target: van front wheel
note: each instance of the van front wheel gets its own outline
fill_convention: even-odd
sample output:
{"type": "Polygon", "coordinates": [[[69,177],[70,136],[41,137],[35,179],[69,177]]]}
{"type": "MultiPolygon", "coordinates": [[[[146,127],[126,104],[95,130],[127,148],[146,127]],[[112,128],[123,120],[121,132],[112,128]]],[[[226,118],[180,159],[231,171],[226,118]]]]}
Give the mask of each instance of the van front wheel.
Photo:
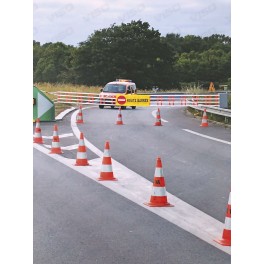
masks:
{"type": "Polygon", "coordinates": [[[136,109],[136,106],[132,106],[132,109],[136,109]]]}

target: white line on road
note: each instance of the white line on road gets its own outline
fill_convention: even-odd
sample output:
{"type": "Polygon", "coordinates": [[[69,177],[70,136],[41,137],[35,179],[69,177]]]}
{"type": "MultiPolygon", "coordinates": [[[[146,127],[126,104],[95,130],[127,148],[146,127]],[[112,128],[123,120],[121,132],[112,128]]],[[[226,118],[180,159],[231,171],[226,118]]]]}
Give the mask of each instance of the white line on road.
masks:
{"type": "MultiPolygon", "coordinates": [[[[62,151],[63,150],[72,150],[77,149],[79,145],[77,144],[73,145],[67,146],[62,147],[64,146],[61,146],[62,151]]],[[[44,144],[45,147],[50,148],[51,148],[51,145],[48,145],[44,144]]]]}
{"type": "MultiPolygon", "coordinates": [[[[80,136],[80,132],[81,132],[78,127],[76,123],[76,118],[78,111],[76,111],[72,114],[71,119],[71,126],[74,134],[78,139],[80,136]]],[[[85,146],[90,150],[100,157],[104,156],[103,155],[103,152],[101,151],[92,144],[85,138],[84,137],[85,146]]],[[[87,108],[83,108],[83,110],[91,108],[92,107],[85,107],[87,108]]],[[[104,142],[102,142],[102,146],[104,147],[104,142]]]]}
{"type": "Polygon", "coordinates": [[[193,131],[188,129],[182,129],[185,131],[199,136],[209,139],[223,143],[231,145],[231,142],[227,141],[212,137],[196,132],[193,131]]]}
{"type": "MultiPolygon", "coordinates": [[[[63,138],[73,136],[75,135],[72,133],[66,133],[68,134],[63,134],[59,135],[59,138],[63,138]]],[[[48,139],[52,139],[54,137],[52,136],[42,136],[42,138],[48,139]]]]}
{"type": "MultiPolygon", "coordinates": [[[[156,118],[156,114],[157,110],[153,110],[155,111],[152,111],[152,114],[154,118],[156,118]]],[[[161,118],[161,121],[165,122],[169,122],[168,121],[161,118]]]]}
{"type": "MultiPolygon", "coordinates": [[[[224,226],[224,224],[185,202],[168,192],[167,195],[168,201],[175,206],[173,207],[160,207],[155,208],[144,205],[144,202],[149,202],[151,194],[152,183],[140,175],[129,169],[112,158],[112,160],[114,175],[119,180],[115,182],[109,181],[98,181],[97,179],[100,175],[102,151],[101,151],[85,139],[85,145],[88,145],[89,149],[99,156],[101,158],[89,160],[89,163],[93,166],[74,166],[75,160],[64,158],[63,156],[55,154],[50,155],[49,150],[39,144],[33,143],[34,148],[35,148],[64,164],[74,170],[86,176],[100,184],[123,196],[144,208],[150,211],[196,236],[206,242],[223,251],[228,254],[231,254],[231,247],[224,247],[214,241],[215,238],[221,238],[224,226]]],[[[72,128],[78,139],[80,132],[75,122],[78,110],[72,114],[71,121],[72,128]]]]}

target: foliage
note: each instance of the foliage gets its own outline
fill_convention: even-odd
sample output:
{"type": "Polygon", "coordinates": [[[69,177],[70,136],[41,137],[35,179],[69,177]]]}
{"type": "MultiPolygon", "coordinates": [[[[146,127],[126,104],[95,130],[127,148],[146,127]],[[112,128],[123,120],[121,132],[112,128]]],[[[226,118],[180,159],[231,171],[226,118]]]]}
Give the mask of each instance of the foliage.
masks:
{"type": "Polygon", "coordinates": [[[54,43],[50,43],[43,45],[42,50],[40,50],[40,46],[38,42],[33,42],[34,62],[33,60],[34,66],[34,82],[69,82],[73,77],[72,66],[71,62],[73,58],[74,48],[75,47],[66,45],[60,42],[54,43]]]}
{"type": "Polygon", "coordinates": [[[131,79],[136,82],[139,86],[151,88],[154,84],[159,86],[167,84],[168,80],[167,76],[173,71],[172,62],[172,54],[166,43],[161,42],[160,33],[149,26],[148,22],[133,21],[125,25],[123,22],[120,26],[113,25],[109,28],[96,31],[89,37],[87,41],[80,43],[80,48],[77,50],[75,63],[78,83],[98,84],[102,85],[111,80],[118,78],[126,78],[131,79]]]}
{"type": "Polygon", "coordinates": [[[34,58],[33,62],[34,78],[34,82],[67,83],[87,85],[98,85],[103,86],[108,82],[118,78],[126,78],[131,79],[142,89],[150,89],[154,86],[158,86],[160,90],[181,88],[181,82],[195,83],[195,87],[203,88],[208,89],[210,81],[231,84],[231,38],[224,35],[215,34],[208,37],[204,37],[189,35],[183,37],[178,34],[170,33],[165,36],[161,36],[158,30],[151,28],[149,23],[139,20],[124,24],[118,25],[114,24],[107,28],[97,30],[76,47],[64,44],[60,42],[54,43],[46,43],[42,45],[38,41],[33,41],[33,50],[34,58]]]}

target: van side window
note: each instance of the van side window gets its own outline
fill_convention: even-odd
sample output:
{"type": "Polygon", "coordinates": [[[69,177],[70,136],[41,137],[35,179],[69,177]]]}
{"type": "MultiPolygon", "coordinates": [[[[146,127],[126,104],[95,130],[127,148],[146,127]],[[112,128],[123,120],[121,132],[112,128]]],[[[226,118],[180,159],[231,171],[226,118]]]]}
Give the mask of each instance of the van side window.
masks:
{"type": "Polygon", "coordinates": [[[131,85],[131,93],[135,94],[136,92],[136,86],[135,85],[131,85]]]}

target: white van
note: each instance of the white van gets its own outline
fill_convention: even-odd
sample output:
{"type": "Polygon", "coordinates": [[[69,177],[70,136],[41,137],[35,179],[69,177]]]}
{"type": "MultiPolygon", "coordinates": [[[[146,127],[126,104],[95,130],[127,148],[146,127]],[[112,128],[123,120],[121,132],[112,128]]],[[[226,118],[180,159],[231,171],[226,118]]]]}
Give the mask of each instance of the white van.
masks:
{"type": "MultiPolygon", "coordinates": [[[[107,83],[103,89],[101,89],[101,93],[99,95],[100,104],[99,102],[99,108],[104,108],[104,106],[108,105],[112,108],[116,107],[115,106],[115,102],[116,94],[136,94],[136,87],[135,83],[130,80],[124,79],[118,79],[115,81],[107,83]]],[[[127,106],[123,106],[120,108],[125,109],[126,107],[127,106]]],[[[134,108],[135,110],[136,106],[131,106],[133,110],[134,108]]]]}

